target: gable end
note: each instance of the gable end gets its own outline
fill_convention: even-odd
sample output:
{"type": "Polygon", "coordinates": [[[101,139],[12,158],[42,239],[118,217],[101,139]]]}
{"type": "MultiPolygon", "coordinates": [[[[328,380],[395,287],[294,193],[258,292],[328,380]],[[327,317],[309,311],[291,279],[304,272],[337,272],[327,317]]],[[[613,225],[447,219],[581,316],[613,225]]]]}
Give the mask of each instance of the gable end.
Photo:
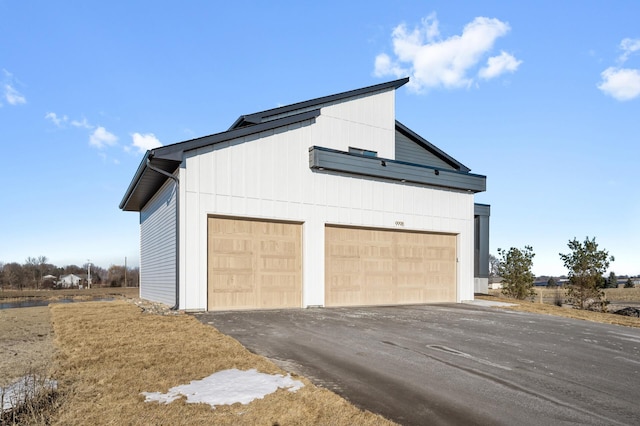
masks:
{"type": "Polygon", "coordinates": [[[404,125],[396,120],[396,160],[420,164],[433,167],[446,168],[462,172],[470,172],[470,169],[463,164],[456,160],[404,125]]]}

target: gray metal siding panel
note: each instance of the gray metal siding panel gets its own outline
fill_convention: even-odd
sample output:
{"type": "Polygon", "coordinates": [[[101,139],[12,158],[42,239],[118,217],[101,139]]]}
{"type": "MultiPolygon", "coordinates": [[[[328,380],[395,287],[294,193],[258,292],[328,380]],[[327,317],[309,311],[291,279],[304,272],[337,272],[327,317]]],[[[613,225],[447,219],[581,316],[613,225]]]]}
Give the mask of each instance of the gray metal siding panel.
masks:
{"type": "Polygon", "coordinates": [[[438,158],[398,131],[395,131],[395,160],[429,166],[441,169],[454,170],[456,169],[452,166],[439,158],[438,158]]]}
{"type": "Polygon", "coordinates": [[[474,204],[474,276],[477,278],[489,278],[489,236],[490,214],[490,206],[483,204],[474,204]]]}
{"type": "Polygon", "coordinates": [[[321,169],[374,177],[389,179],[474,192],[481,192],[486,190],[486,177],[468,173],[441,169],[415,164],[411,164],[385,159],[360,156],[319,147],[310,147],[310,167],[314,169],[321,169]]]}
{"type": "Polygon", "coordinates": [[[475,203],[474,206],[474,215],[486,216],[490,216],[490,205],[485,204],[475,203]]]}
{"type": "Polygon", "coordinates": [[[141,227],[140,260],[140,293],[142,298],[173,306],[175,302],[176,256],[176,185],[172,180],[168,180],[142,210],[140,214],[141,227]]]}

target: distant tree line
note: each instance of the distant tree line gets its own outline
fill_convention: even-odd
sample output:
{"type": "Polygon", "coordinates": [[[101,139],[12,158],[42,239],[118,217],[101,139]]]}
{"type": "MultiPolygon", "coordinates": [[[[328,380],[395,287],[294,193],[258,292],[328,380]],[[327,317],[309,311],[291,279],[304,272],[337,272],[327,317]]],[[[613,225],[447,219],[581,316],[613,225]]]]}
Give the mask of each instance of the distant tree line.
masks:
{"type": "MultiPolygon", "coordinates": [[[[59,267],[48,262],[48,258],[44,256],[28,257],[23,264],[15,262],[8,263],[0,262],[0,289],[49,289],[56,288],[59,280],[66,275],[73,274],[82,278],[85,283],[88,279],[88,262],[81,266],[75,265],[68,265],[64,267],[59,267]]],[[[107,269],[91,264],[91,287],[139,287],[139,267],[134,268],[117,265],[112,265],[107,269]]]]}

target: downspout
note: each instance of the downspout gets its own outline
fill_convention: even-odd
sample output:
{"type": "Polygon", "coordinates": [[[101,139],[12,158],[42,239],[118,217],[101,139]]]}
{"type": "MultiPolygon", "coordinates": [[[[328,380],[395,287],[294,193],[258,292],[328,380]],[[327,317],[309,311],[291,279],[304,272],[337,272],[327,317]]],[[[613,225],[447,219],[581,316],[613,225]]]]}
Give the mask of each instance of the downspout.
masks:
{"type": "Polygon", "coordinates": [[[146,166],[151,170],[161,174],[171,179],[175,182],[176,194],[176,245],[175,250],[176,254],[175,281],[175,305],[169,309],[173,310],[178,310],[179,308],[179,261],[179,235],[180,237],[179,230],[179,179],[174,175],[156,167],[151,164],[149,156],[146,161],[146,166]]]}

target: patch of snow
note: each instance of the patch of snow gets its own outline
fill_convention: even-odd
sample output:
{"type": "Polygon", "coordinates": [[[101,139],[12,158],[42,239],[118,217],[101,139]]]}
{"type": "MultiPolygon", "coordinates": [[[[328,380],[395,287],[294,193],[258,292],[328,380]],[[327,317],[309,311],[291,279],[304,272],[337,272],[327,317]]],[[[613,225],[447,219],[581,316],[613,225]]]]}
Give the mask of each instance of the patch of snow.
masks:
{"type": "Polygon", "coordinates": [[[7,411],[24,403],[29,399],[34,398],[37,394],[45,389],[55,390],[57,387],[57,381],[46,379],[41,379],[35,376],[24,376],[12,384],[6,387],[0,387],[0,400],[2,404],[2,408],[1,412],[7,411]]]}
{"type": "Polygon", "coordinates": [[[188,403],[208,403],[213,409],[217,405],[228,405],[238,403],[247,404],[256,399],[260,399],[269,394],[274,392],[279,388],[287,389],[291,392],[295,392],[305,385],[300,381],[291,379],[290,375],[272,375],[258,372],[254,369],[243,371],[236,369],[230,369],[217,372],[201,380],[193,380],[189,384],[172,387],[167,393],[155,392],[141,392],[145,397],[145,402],[155,401],[167,404],[172,402],[182,396],[186,397],[188,403]]]}

